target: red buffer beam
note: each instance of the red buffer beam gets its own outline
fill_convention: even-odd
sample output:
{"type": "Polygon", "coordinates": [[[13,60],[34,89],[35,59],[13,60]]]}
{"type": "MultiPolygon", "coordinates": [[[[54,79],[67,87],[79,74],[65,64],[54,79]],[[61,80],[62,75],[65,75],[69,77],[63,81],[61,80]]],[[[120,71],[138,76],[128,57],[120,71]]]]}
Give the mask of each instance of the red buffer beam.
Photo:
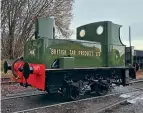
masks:
{"type": "Polygon", "coordinates": [[[12,70],[13,75],[16,75],[12,78],[17,82],[18,82],[22,85],[29,86],[29,85],[36,88],[40,90],[45,90],[45,65],[43,64],[35,64],[29,63],[22,61],[19,60],[19,61],[13,63],[13,65],[8,64],[5,60],[4,67],[5,72],[6,74],[8,70],[12,70]]]}

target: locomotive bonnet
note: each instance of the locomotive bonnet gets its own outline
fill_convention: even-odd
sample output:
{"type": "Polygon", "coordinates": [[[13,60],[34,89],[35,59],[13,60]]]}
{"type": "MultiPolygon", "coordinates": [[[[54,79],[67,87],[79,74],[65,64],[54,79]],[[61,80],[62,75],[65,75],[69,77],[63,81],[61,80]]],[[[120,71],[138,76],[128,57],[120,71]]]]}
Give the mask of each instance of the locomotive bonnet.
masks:
{"type": "Polygon", "coordinates": [[[99,95],[103,95],[107,93],[110,87],[113,83],[117,85],[128,85],[129,77],[135,77],[135,72],[133,67],[126,67],[125,65],[126,57],[125,53],[126,47],[121,41],[120,36],[120,28],[123,26],[114,23],[110,21],[104,21],[96,22],[84,25],[77,28],[76,40],[66,39],[56,39],[55,34],[55,24],[54,19],[48,17],[45,18],[38,18],[35,23],[35,40],[29,40],[25,42],[24,49],[24,56],[18,59],[11,65],[6,62],[5,60],[4,67],[5,74],[9,70],[11,70],[13,74],[16,81],[25,87],[30,86],[35,87],[40,90],[46,91],[49,93],[59,92],[65,96],[75,100],[82,95],[94,91],[99,95]]]}
{"type": "Polygon", "coordinates": [[[77,28],[77,40],[61,39],[55,39],[54,34],[54,20],[50,18],[45,19],[46,18],[42,19],[38,19],[36,23],[36,30],[38,37],[36,40],[27,41],[25,44],[24,51],[24,60],[30,63],[36,63],[45,64],[47,68],[51,68],[51,66],[55,59],[66,56],[70,55],[69,62],[66,66],[59,64],[61,66],[65,66],[60,68],[67,68],[72,67],[70,68],[79,67],[91,67],[114,66],[125,66],[125,45],[123,45],[120,39],[119,33],[120,31],[120,25],[115,24],[109,21],[99,22],[93,23],[86,25],[77,28]]]}

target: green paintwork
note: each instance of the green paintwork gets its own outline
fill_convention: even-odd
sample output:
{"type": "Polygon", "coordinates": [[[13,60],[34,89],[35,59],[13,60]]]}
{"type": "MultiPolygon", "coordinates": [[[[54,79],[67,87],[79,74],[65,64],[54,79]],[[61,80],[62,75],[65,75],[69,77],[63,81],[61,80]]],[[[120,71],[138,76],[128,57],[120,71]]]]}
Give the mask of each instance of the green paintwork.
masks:
{"type": "Polygon", "coordinates": [[[59,68],[62,68],[67,69],[74,68],[74,57],[62,57],[60,58],[59,59],[59,68]]]}
{"type": "MultiPolygon", "coordinates": [[[[85,25],[77,28],[77,40],[57,39],[53,39],[53,32],[48,32],[48,30],[51,31],[53,30],[54,21],[50,20],[52,19],[47,19],[47,24],[45,24],[49,27],[43,27],[42,29],[42,25],[44,26],[45,21],[46,23],[46,19],[42,20],[43,19],[37,21],[38,24],[35,25],[39,28],[36,28],[39,34],[39,38],[35,40],[28,41],[25,43],[24,52],[24,60],[30,63],[45,64],[47,68],[51,68],[51,65],[56,58],[59,58],[65,56],[70,55],[75,58],[74,59],[74,67],[100,67],[109,66],[114,67],[121,66],[125,66],[125,47],[120,40],[119,31],[121,26],[113,23],[109,21],[98,22],[85,25]],[[98,27],[99,26],[103,26],[103,33],[99,35],[98,35],[96,31],[98,27]],[[81,30],[85,30],[85,35],[82,37],[79,36],[81,30]],[[88,56],[84,54],[83,55],[83,51],[88,52],[88,56]],[[56,55],[55,53],[55,49],[59,51],[60,49],[60,53],[56,51],[56,55]],[[45,28],[46,29],[47,29],[47,34],[46,32],[45,28]],[[48,36],[46,38],[45,34],[46,35],[48,36]]],[[[63,65],[67,65],[66,63],[63,65]]],[[[71,68],[73,67],[72,65],[71,68]]]]}
{"type": "Polygon", "coordinates": [[[54,37],[53,38],[54,34],[54,30],[53,27],[54,29],[54,24],[55,24],[53,19],[49,17],[45,18],[38,18],[35,23],[35,28],[38,36],[42,38],[45,37],[43,38],[48,38],[53,39],[54,37]]]}
{"type": "Polygon", "coordinates": [[[110,21],[101,21],[103,22],[98,22],[92,23],[78,27],[77,30],[77,39],[80,40],[84,40],[100,42],[102,46],[101,46],[104,57],[102,59],[104,63],[104,66],[110,66],[108,67],[117,66],[125,66],[125,44],[124,46],[120,39],[120,29],[121,25],[115,24],[110,21]],[[102,26],[103,28],[103,33],[99,35],[98,33],[97,35],[97,30],[99,26],[102,26]],[[85,30],[85,35],[84,37],[80,37],[80,35],[79,35],[81,30],[85,30]]]}
{"type": "Polygon", "coordinates": [[[99,56],[101,51],[101,47],[100,43],[91,42],[85,41],[74,41],[70,40],[52,39],[39,39],[35,40],[27,41],[27,43],[25,45],[25,52],[24,57],[25,61],[27,61],[31,63],[42,63],[46,64],[46,67],[49,68],[51,67],[51,65],[55,59],[61,57],[65,56],[70,55],[74,57],[74,63],[75,67],[89,67],[89,66],[93,67],[97,66],[101,66],[103,65],[101,56],[99,56]],[[51,53],[53,49],[59,50],[63,50],[64,51],[63,53],[59,52],[59,53],[51,55],[53,54],[51,53]],[[89,56],[83,55],[82,56],[81,51],[87,51],[89,52],[89,56]],[[32,52],[34,49],[35,51],[35,53],[33,55],[32,52]],[[66,50],[66,54],[65,52],[66,50]]]}

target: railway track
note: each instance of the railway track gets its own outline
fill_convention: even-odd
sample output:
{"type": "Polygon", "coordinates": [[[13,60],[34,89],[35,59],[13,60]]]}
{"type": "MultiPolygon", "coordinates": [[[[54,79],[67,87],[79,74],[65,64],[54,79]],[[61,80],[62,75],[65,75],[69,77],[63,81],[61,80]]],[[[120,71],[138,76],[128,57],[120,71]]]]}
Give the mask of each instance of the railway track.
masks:
{"type": "MultiPolygon", "coordinates": [[[[57,112],[59,107],[64,107],[66,110],[66,108],[71,109],[72,109],[71,106],[77,105],[80,104],[78,105],[83,105],[83,107],[85,102],[88,106],[90,104],[87,104],[91,101],[89,100],[94,100],[95,104],[94,103],[94,107],[99,108],[99,110],[97,109],[93,111],[98,111],[95,113],[101,113],[118,105],[127,101],[127,99],[128,99],[130,98],[124,99],[122,99],[118,96],[122,94],[127,94],[132,92],[136,92],[136,93],[140,90],[138,89],[136,90],[134,90],[129,92],[110,94],[105,96],[95,97],[84,99],[78,101],[74,101],[61,103],[53,104],[45,106],[37,107],[29,109],[17,111],[13,113],[25,113],[29,112],[32,113],[36,112],[41,113],[39,112],[46,113],[50,113],[52,108],[54,111],[55,112],[57,112]],[[104,104],[106,103],[107,104],[101,107],[99,106],[102,104],[98,105],[99,104],[99,100],[102,101],[104,100],[104,104]],[[105,100],[107,100],[105,99],[110,100],[110,102],[106,102],[105,100]],[[47,111],[45,112],[41,111],[43,110],[47,111]],[[55,109],[56,107],[57,111],[55,111],[55,109]],[[108,104],[109,103],[111,104],[108,104]]],[[[140,92],[139,94],[132,95],[135,97],[141,94],[140,92]]],[[[60,112],[58,113],[65,113],[62,111],[60,112]]],[[[143,89],[139,89],[142,90],[143,90],[143,89]]],[[[81,113],[83,112],[78,112],[81,113]]],[[[62,109],[64,109],[62,108],[60,108],[62,109]]]]}
{"type": "Polygon", "coordinates": [[[107,111],[111,111],[113,109],[118,107],[123,104],[124,104],[124,105],[129,103],[127,101],[130,99],[134,99],[139,96],[142,95],[143,95],[143,91],[142,93],[136,94],[135,94],[131,97],[129,97],[120,101],[107,106],[102,109],[101,108],[98,112],[97,110],[97,113],[105,113],[107,111]]]}
{"type": "MultiPolygon", "coordinates": [[[[69,105],[75,103],[75,104],[78,103],[86,102],[87,103],[91,100],[97,101],[98,100],[107,100],[105,99],[109,98],[114,101],[113,103],[115,103],[114,98],[115,99],[119,98],[119,95],[127,93],[136,92],[143,90],[143,88],[139,88],[137,89],[133,88],[132,90],[124,92],[123,90],[123,92],[115,93],[111,93],[107,95],[103,96],[95,97],[91,97],[93,98],[88,97],[84,99],[76,101],[72,101],[68,102],[69,101],[64,101],[64,100],[61,96],[57,95],[53,96],[54,95],[50,96],[52,95],[46,95],[46,93],[42,94],[44,93],[35,94],[37,93],[33,94],[16,96],[5,98],[4,98],[1,100],[2,104],[2,108],[4,108],[4,109],[1,110],[5,113],[14,112],[30,112],[34,110],[34,113],[35,113],[35,110],[42,109],[46,109],[46,108],[50,109],[54,107],[61,106],[65,106],[66,104],[69,105]],[[4,107],[10,107],[8,106],[12,106],[10,110],[6,110],[4,107]],[[8,103],[11,102],[13,103],[8,103]],[[29,105],[31,106],[26,106],[29,105]],[[16,104],[13,104],[14,103],[16,104]]],[[[117,101],[121,101],[120,99],[117,101]]],[[[94,104],[96,104],[95,102],[94,104]]],[[[106,106],[108,106],[107,104],[106,106]]]]}
{"type": "MultiPolygon", "coordinates": [[[[13,109],[7,111],[5,108],[4,112],[6,113],[19,111],[17,112],[26,112],[30,110],[30,111],[33,110],[37,110],[38,108],[43,109],[49,107],[47,108],[51,107],[55,107],[60,105],[61,106],[66,104],[70,104],[80,102],[91,100],[93,99],[96,100],[115,96],[115,98],[118,94],[118,96],[125,93],[129,93],[137,91],[143,90],[143,88],[138,88],[136,87],[132,90],[128,91],[124,92],[124,91],[122,92],[109,94],[104,96],[94,97],[91,98],[89,97],[86,98],[78,101],[72,101],[68,102],[63,101],[64,99],[60,96],[56,97],[58,96],[53,97],[55,96],[50,97],[52,96],[47,95],[47,93],[42,93],[44,92],[38,93],[33,93],[29,94],[25,93],[25,94],[20,93],[22,94],[17,94],[12,96],[12,95],[8,97],[4,98],[1,99],[2,105],[2,109],[5,105],[6,108],[8,106],[9,102],[13,102],[9,105],[11,106],[12,103],[16,103],[16,107],[15,104],[12,108],[16,109],[15,110],[11,110],[13,109]],[[39,101],[43,104],[36,103],[36,105],[24,107],[20,107],[23,106],[27,105],[27,103],[31,103],[32,104],[34,102],[39,102],[39,101]],[[15,108],[20,105],[19,109],[15,108]],[[28,100],[28,102],[26,102],[24,101],[28,100]]],[[[138,81],[139,82],[135,81],[130,82],[130,84],[138,83],[140,82],[142,83],[143,81],[142,80],[138,80],[138,81]]],[[[117,102],[119,106],[120,102],[119,103],[117,102]]],[[[125,101],[124,99],[123,102],[125,101]]]]}
{"type": "Polygon", "coordinates": [[[8,81],[12,79],[9,77],[1,77],[1,81],[3,82],[4,81],[8,81]]]}
{"type": "Polygon", "coordinates": [[[138,83],[139,82],[143,82],[143,79],[139,79],[137,80],[133,80],[129,82],[129,84],[138,83]]]}
{"type": "Polygon", "coordinates": [[[12,94],[7,94],[7,97],[0,99],[3,100],[7,100],[19,98],[28,97],[32,96],[45,95],[48,93],[44,92],[40,92],[37,91],[33,92],[29,93],[31,92],[22,93],[12,94]]]}
{"type": "Polygon", "coordinates": [[[10,77],[2,77],[1,80],[1,85],[5,85],[16,84],[16,82],[12,81],[10,77]]]}
{"type": "Polygon", "coordinates": [[[17,82],[11,81],[4,81],[0,83],[2,84],[0,85],[10,85],[17,84],[17,82]]]}
{"type": "MultiPolygon", "coordinates": [[[[2,78],[1,83],[2,85],[6,85],[17,84],[17,82],[13,81],[11,81],[11,78],[2,78]]],[[[143,79],[139,80],[134,80],[129,83],[131,84],[141,82],[143,82],[143,79]]]]}
{"type": "MultiPolygon", "coordinates": [[[[27,95],[27,91],[26,93],[22,93],[12,94],[6,95],[9,97],[1,99],[2,100],[4,100],[14,98],[20,98],[26,96],[32,96],[44,94],[48,94],[46,93],[41,92],[39,93],[28,93],[27,95]]],[[[130,84],[138,83],[143,82],[143,80],[133,80],[135,81],[131,81],[130,84]]],[[[12,84],[12,81],[4,81],[6,82],[2,82],[2,84],[12,84]]],[[[16,84],[16,82],[13,82],[13,84],[16,84]]],[[[135,89],[137,89],[136,87],[135,89]]],[[[140,88],[139,87],[139,89],[140,89],[140,88]]]]}

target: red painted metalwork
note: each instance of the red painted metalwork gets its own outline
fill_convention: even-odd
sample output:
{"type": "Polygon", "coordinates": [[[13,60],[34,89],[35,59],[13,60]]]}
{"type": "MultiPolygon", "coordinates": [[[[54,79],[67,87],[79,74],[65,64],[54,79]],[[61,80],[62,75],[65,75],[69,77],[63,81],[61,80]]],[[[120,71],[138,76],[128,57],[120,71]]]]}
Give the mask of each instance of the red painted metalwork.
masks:
{"type": "Polygon", "coordinates": [[[15,62],[14,69],[15,73],[18,75],[18,79],[14,78],[15,81],[21,83],[26,84],[27,81],[28,85],[30,85],[36,88],[41,90],[45,90],[45,65],[43,64],[30,64],[28,65],[34,69],[32,74],[30,74],[26,82],[26,79],[24,77],[23,72],[21,72],[17,69],[20,68],[24,69],[23,68],[24,62],[17,62],[16,64],[15,62]]]}
{"type": "Polygon", "coordinates": [[[14,81],[21,83],[26,83],[25,80],[25,79],[22,72],[21,72],[17,69],[21,67],[22,68],[23,68],[24,62],[20,61],[22,62],[19,62],[15,63],[14,67],[14,71],[18,77],[18,79],[17,79],[14,77],[13,76],[14,81]]]}
{"type": "Polygon", "coordinates": [[[31,73],[27,81],[29,85],[30,84],[32,86],[42,90],[45,90],[45,65],[43,64],[29,64],[31,68],[32,66],[34,70],[32,75],[31,73]]]}

